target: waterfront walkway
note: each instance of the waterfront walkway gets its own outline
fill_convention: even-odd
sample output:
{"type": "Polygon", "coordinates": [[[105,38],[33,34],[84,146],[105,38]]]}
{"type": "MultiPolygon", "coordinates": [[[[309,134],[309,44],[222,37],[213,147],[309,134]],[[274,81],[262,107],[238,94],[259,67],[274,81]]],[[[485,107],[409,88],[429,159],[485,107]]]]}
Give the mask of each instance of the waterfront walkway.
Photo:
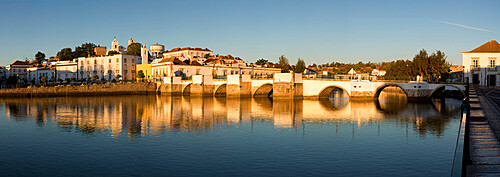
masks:
{"type": "Polygon", "coordinates": [[[470,164],[467,165],[467,176],[500,176],[500,143],[498,137],[500,137],[500,89],[491,87],[492,88],[482,87],[476,87],[475,89],[471,87],[470,94],[470,104],[471,108],[470,121],[469,143],[470,157],[470,164]]]}

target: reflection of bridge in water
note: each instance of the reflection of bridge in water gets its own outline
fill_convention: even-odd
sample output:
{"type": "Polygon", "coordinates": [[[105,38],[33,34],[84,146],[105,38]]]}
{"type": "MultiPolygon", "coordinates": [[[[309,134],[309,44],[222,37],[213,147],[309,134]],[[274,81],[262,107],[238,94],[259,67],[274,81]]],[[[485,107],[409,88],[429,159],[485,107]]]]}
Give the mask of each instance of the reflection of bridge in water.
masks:
{"type": "Polygon", "coordinates": [[[131,136],[144,136],[172,132],[181,132],[202,133],[214,128],[237,125],[244,126],[257,122],[266,122],[277,128],[294,128],[303,127],[307,124],[347,123],[359,126],[384,123],[388,121],[412,127],[421,134],[431,133],[439,136],[450,117],[454,115],[460,104],[449,100],[447,106],[441,106],[437,109],[430,104],[407,103],[406,99],[380,99],[376,101],[350,101],[346,99],[322,100],[273,100],[266,98],[212,98],[190,97],[148,96],[126,96],[124,97],[55,98],[17,99],[2,99],[6,106],[7,118],[17,121],[23,121],[35,119],[38,125],[54,124],[66,131],[78,131],[86,134],[103,133],[115,136],[125,133],[131,136]]]}

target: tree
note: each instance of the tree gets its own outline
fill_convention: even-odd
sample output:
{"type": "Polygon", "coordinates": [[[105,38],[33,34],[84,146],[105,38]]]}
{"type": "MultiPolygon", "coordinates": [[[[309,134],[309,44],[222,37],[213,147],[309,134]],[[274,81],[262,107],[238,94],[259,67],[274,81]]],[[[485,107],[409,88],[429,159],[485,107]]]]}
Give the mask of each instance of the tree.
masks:
{"type": "Polygon", "coordinates": [[[76,79],[73,75],[70,79],[71,83],[72,82],[76,81],[76,79]]]}
{"type": "Polygon", "coordinates": [[[145,75],[143,71],[141,70],[139,70],[136,77],[140,79],[141,81],[144,77],[145,79],[145,75]]]}
{"type": "Polygon", "coordinates": [[[74,57],[74,53],[73,53],[71,48],[63,48],[62,50],[57,53],[57,57],[62,61],[72,60],[74,57]]]}
{"type": "Polygon", "coordinates": [[[93,56],[95,55],[94,48],[98,46],[92,43],[85,43],[83,44],[79,47],[76,48],[78,48],[83,51],[84,51],[87,56],[93,56]]]}
{"type": "Polygon", "coordinates": [[[11,76],[7,78],[7,84],[11,85],[15,85],[19,83],[19,79],[17,75],[13,75],[15,76],[11,76]]]}
{"type": "Polygon", "coordinates": [[[304,60],[302,60],[299,58],[295,66],[294,71],[296,73],[303,73],[306,68],[306,64],[305,64],[304,60]]]}
{"type": "Polygon", "coordinates": [[[263,58],[260,59],[258,59],[255,64],[260,65],[264,65],[269,61],[263,58]]]}
{"type": "Polygon", "coordinates": [[[291,68],[288,62],[288,59],[283,55],[282,54],[279,58],[279,60],[278,64],[281,69],[282,74],[283,73],[285,73],[289,72],[290,68],[291,68]]]}
{"type": "Polygon", "coordinates": [[[95,82],[96,81],[99,79],[99,76],[97,75],[93,75],[92,78],[95,82]]]}
{"type": "Polygon", "coordinates": [[[211,55],[210,54],[206,54],[205,53],[204,58],[208,58],[207,59],[211,57],[211,55]]]}
{"type": "Polygon", "coordinates": [[[142,45],[139,43],[134,43],[130,44],[127,48],[127,52],[125,53],[126,55],[141,56],[141,49],[142,45]]]}
{"type": "Polygon", "coordinates": [[[118,80],[122,77],[120,74],[117,74],[116,77],[117,81],[118,80]]]}
{"type": "Polygon", "coordinates": [[[48,78],[47,77],[43,77],[39,80],[44,84],[45,86],[45,84],[48,80],[48,78]]]}
{"type": "Polygon", "coordinates": [[[108,54],[108,56],[111,56],[115,54],[121,54],[117,51],[109,51],[108,54]]]}
{"type": "Polygon", "coordinates": [[[35,64],[44,63],[42,62],[46,60],[45,56],[46,57],[47,56],[43,53],[39,51],[35,54],[35,59],[33,61],[34,65],[35,64]],[[36,63],[35,62],[36,59],[36,63]]]}
{"type": "Polygon", "coordinates": [[[430,55],[428,55],[427,51],[423,49],[413,57],[413,64],[414,70],[417,74],[422,76],[428,79],[429,80],[433,77],[437,77],[441,76],[442,73],[445,73],[449,71],[449,66],[447,62],[446,63],[446,58],[447,58],[444,53],[438,50],[430,55]]]}

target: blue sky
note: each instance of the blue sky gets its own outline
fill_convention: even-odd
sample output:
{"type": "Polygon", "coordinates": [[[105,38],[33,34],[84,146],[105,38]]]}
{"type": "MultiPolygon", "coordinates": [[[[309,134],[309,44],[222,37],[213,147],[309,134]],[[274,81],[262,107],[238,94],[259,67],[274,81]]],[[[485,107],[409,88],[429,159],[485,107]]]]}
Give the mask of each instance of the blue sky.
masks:
{"type": "Polygon", "coordinates": [[[114,36],[124,46],[132,36],[137,42],[149,45],[157,42],[164,45],[168,49],[187,46],[208,48],[219,54],[229,54],[242,57],[246,61],[253,62],[259,58],[264,58],[275,62],[280,55],[284,55],[294,64],[298,58],[304,59],[306,64],[331,62],[335,61],[348,63],[389,61],[399,59],[410,59],[422,48],[431,51],[440,50],[446,53],[450,62],[454,64],[461,64],[461,52],[470,50],[490,40],[497,40],[500,33],[500,1],[324,1],[237,1],[83,1],[2,1],[0,8],[0,64],[5,65],[17,59],[32,58],[37,51],[42,51],[48,56],[55,56],[60,49],[67,47],[74,47],[86,42],[90,42],[103,46],[109,46],[114,36]]]}

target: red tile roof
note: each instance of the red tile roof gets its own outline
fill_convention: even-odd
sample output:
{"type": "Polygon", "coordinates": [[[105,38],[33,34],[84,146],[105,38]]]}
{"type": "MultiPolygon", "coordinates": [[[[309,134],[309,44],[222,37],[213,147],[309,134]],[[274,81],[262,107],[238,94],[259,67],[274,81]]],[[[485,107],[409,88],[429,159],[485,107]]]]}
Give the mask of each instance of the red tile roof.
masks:
{"type": "Polygon", "coordinates": [[[462,52],[465,53],[500,53],[500,45],[497,41],[493,40],[490,41],[468,52],[462,52]]]}
{"type": "Polygon", "coordinates": [[[190,50],[205,51],[212,51],[207,48],[204,49],[200,48],[199,48],[183,47],[185,48],[176,47],[178,48],[174,48],[169,51],[167,49],[164,53],[176,52],[186,50],[190,50]]]}
{"type": "Polygon", "coordinates": [[[12,65],[30,65],[28,62],[16,60],[16,61],[11,64],[12,65]]]}
{"type": "Polygon", "coordinates": [[[175,57],[168,57],[170,58],[165,58],[160,61],[159,63],[172,62],[173,64],[180,65],[185,65],[187,64],[175,57]]]}

